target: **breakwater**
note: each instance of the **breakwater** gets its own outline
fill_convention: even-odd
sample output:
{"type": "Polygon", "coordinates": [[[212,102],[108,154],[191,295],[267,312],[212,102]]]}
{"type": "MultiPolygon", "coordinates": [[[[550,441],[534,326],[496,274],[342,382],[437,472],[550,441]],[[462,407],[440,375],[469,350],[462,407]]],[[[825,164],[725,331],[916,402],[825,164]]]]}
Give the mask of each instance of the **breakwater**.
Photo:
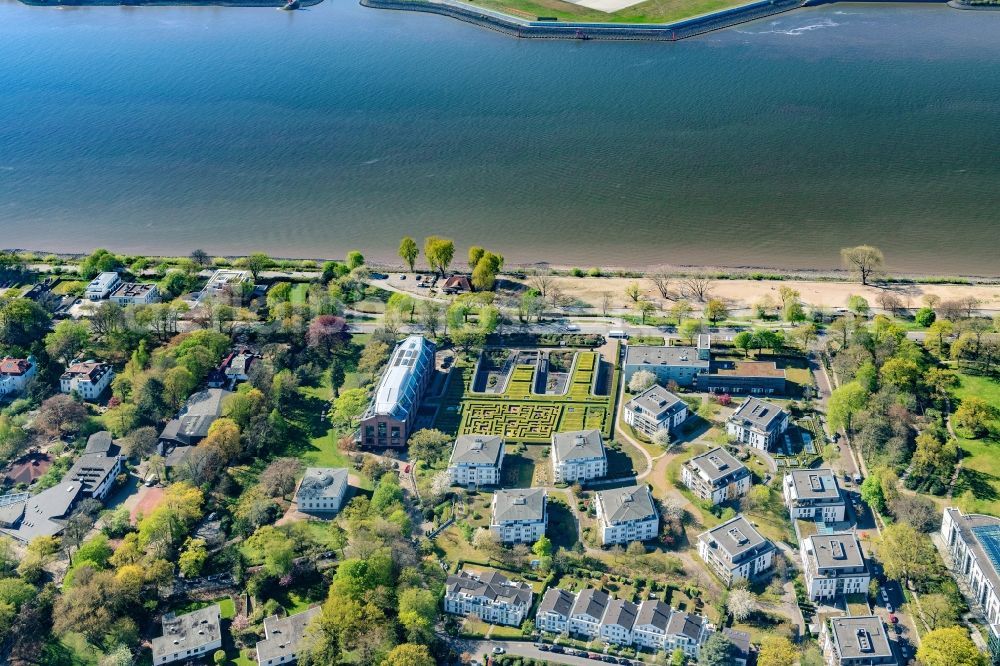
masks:
{"type": "Polygon", "coordinates": [[[382,9],[418,11],[446,16],[519,38],[544,39],[674,41],[687,38],[792,10],[802,6],[802,0],[763,0],[697,17],[664,24],[581,23],[556,21],[534,21],[526,20],[454,0],[359,0],[363,6],[382,9]]]}

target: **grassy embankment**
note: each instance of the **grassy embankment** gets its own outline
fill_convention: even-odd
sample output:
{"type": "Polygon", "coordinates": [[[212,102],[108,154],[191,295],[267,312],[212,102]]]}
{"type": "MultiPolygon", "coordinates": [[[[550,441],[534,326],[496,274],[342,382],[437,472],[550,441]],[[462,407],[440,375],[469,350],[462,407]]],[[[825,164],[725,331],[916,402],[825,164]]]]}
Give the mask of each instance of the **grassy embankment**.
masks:
{"type": "Polygon", "coordinates": [[[608,13],[559,0],[465,0],[471,4],[512,15],[519,18],[534,20],[540,17],[553,17],[561,21],[611,23],[667,23],[745,4],[739,0],[649,0],[613,13],[608,13]]]}

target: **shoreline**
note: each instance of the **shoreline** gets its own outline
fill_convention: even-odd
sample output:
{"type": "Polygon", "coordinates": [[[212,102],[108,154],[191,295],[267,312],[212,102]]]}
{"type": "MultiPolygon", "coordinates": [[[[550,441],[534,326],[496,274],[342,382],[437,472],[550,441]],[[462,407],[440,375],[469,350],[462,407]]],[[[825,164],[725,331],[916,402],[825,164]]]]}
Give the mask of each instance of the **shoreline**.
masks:
{"type": "MultiPolygon", "coordinates": [[[[201,7],[264,8],[275,8],[282,9],[286,4],[285,0],[50,0],[19,0],[22,4],[33,7],[48,7],[52,8],[69,7],[178,7],[201,7]]],[[[320,4],[324,0],[298,0],[299,7],[310,7],[320,4]]]]}

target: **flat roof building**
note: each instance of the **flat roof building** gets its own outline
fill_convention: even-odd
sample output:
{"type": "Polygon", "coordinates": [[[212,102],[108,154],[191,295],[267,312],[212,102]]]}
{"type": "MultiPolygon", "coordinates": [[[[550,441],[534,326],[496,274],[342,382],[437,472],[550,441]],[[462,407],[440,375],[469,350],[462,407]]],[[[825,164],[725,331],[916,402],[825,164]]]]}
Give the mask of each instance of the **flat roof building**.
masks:
{"type": "Polygon", "coordinates": [[[830,534],[816,534],[802,540],[800,547],[800,555],[802,560],[807,594],[810,600],[830,599],[841,595],[866,593],[871,579],[860,543],[853,532],[830,534]]]}
{"type": "Polygon", "coordinates": [[[109,300],[121,306],[147,304],[159,301],[159,293],[157,285],[152,283],[121,283],[110,295],[109,300]]]}
{"type": "Polygon", "coordinates": [[[163,635],[152,639],[152,648],[153,662],[156,666],[182,660],[190,661],[220,648],[222,644],[221,625],[221,609],[218,603],[182,615],[166,614],[162,618],[163,635]]]}
{"type": "Polygon", "coordinates": [[[710,366],[709,349],[686,346],[637,346],[629,345],[626,349],[624,364],[624,379],[627,383],[635,373],[642,370],[652,372],[656,377],[658,383],[665,385],[672,381],[682,387],[693,387],[697,376],[708,372],[710,366]]]}
{"type": "Polygon", "coordinates": [[[264,627],[265,639],[258,642],[256,646],[257,664],[261,666],[274,666],[278,664],[285,664],[297,661],[304,636],[307,628],[312,621],[321,614],[321,609],[318,605],[293,615],[282,617],[275,615],[270,616],[264,619],[264,627]]]}
{"type": "Polygon", "coordinates": [[[1000,562],[1000,518],[979,514],[963,514],[958,508],[945,508],[943,515],[941,535],[948,552],[945,563],[954,577],[968,588],[970,605],[974,612],[980,615],[989,627],[988,643],[994,663],[1000,658],[1000,577],[996,568],[1000,562]]]}
{"type": "Polygon", "coordinates": [[[829,663],[833,666],[857,666],[894,665],[898,664],[893,648],[893,642],[881,618],[873,616],[841,616],[830,619],[827,626],[822,627],[825,639],[822,644],[829,663]]]}
{"type": "Polygon", "coordinates": [[[94,301],[98,301],[108,297],[118,286],[121,282],[120,276],[115,272],[102,272],[93,279],[88,285],[85,290],[85,295],[88,300],[94,301]]]}
{"type": "Polygon", "coordinates": [[[381,378],[370,406],[362,417],[360,427],[362,445],[369,448],[402,447],[411,433],[419,404],[433,376],[435,351],[435,344],[420,335],[411,335],[397,345],[381,378]]]}
{"type": "Polygon", "coordinates": [[[846,516],[846,504],[835,474],[829,469],[804,469],[792,470],[785,475],[783,482],[783,495],[792,519],[814,519],[826,522],[843,522],[846,516]]]}

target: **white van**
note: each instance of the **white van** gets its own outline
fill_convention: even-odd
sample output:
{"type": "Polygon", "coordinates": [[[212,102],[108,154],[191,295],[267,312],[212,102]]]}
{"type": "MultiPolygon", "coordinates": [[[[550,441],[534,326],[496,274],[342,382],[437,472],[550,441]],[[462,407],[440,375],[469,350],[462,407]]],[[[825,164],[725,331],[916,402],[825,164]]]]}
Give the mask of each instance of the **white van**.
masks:
{"type": "Polygon", "coordinates": [[[610,330],[608,336],[609,338],[616,339],[628,339],[629,335],[622,330],[610,330]]]}

